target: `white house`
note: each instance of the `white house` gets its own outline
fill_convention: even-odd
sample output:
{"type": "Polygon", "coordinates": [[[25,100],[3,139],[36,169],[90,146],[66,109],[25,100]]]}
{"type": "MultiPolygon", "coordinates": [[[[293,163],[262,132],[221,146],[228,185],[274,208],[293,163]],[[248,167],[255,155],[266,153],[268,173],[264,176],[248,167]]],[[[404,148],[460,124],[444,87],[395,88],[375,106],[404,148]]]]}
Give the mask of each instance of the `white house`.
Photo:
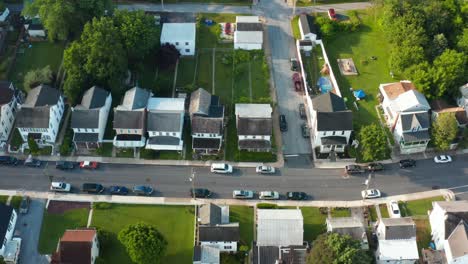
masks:
{"type": "Polygon", "coordinates": [[[90,264],[94,264],[99,255],[99,243],[97,235],[97,231],[94,229],[77,229],[75,230],[66,230],[61,238],[60,238],[57,250],[52,256],[52,263],[71,263],[90,264]]]}
{"type": "Polygon", "coordinates": [[[444,249],[448,239],[452,233],[460,223],[461,221],[468,222],[468,201],[438,201],[432,203],[433,208],[429,214],[429,219],[431,227],[432,240],[435,242],[436,249],[440,250],[444,249]]]}
{"type": "Polygon", "coordinates": [[[18,96],[18,92],[13,85],[13,83],[4,81],[0,81],[0,143],[7,141],[12,130],[15,119],[15,115],[17,110],[19,97],[18,96]]]}
{"type": "Polygon", "coordinates": [[[331,92],[322,94],[312,99],[313,112],[311,112],[312,132],[313,130],[312,138],[314,147],[319,147],[321,153],[328,153],[334,151],[338,153],[344,152],[346,147],[349,143],[351,134],[353,130],[352,115],[352,111],[348,110],[343,99],[337,95],[331,92]]]}
{"type": "Polygon", "coordinates": [[[200,246],[196,246],[194,247],[193,260],[193,264],[219,264],[220,262],[220,251],[218,248],[204,245],[200,246]]]}
{"type": "Polygon", "coordinates": [[[15,230],[17,218],[17,214],[14,208],[1,203],[0,204],[0,256],[6,257],[8,251],[8,245],[11,240],[12,242],[13,235],[15,230]]]}
{"type": "Polygon", "coordinates": [[[268,104],[236,104],[235,107],[236,123],[238,138],[238,149],[241,150],[263,152],[267,152],[271,150],[272,122],[272,107],[268,104]]]}
{"type": "Polygon", "coordinates": [[[312,20],[313,18],[306,14],[300,14],[299,17],[298,24],[299,22],[299,28],[301,36],[301,40],[308,40],[314,43],[317,39],[317,30],[312,20]]]}
{"type": "Polygon", "coordinates": [[[40,144],[54,144],[57,136],[60,124],[64,111],[64,100],[62,95],[58,90],[47,85],[39,85],[31,90],[28,94],[25,102],[21,105],[17,115],[17,122],[16,126],[21,135],[24,142],[27,142],[29,136],[35,139],[40,144]]]}
{"type": "Polygon", "coordinates": [[[464,108],[448,104],[445,100],[441,99],[438,99],[431,101],[430,106],[431,106],[432,118],[433,123],[440,115],[445,114],[451,114],[455,116],[457,122],[458,128],[463,129],[468,123],[468,115],[464,108]]]}
{"type": "Polygon", "coordinates": [[[327,232],[333,232],[338,233],[342,235],[348,235],[352,237],[352,238],[361,242],[361,247],[366,250],[369,249],[368,239],[367,238],[366,229],[363,222],[358,219],[354,217],[338,217],[332,218],[330,217],[326,219],[327,232]]]}
{"type": "Polygon", "coordinates": [[[261,50],[263,43],[263,27],[260,21],[258,16],[236,16],[236,28],[234,34],[234,49],[253,50],[261,50]]]}
{"type": "Polygon", "coordinates": [[[3,22],[7,21],[8,15],[9,17],[10,12],[8,8],[3,9],[5,10],[0,10],[0,23],[5,23],[3,22]]]}
{"type": "Polygon", "coordinates": [[[148,99],[153,95],[150,91],[137,87],[134,87],[126,92],[121,104],[114,108],[114,112],[113,129],[115,130],[116,134],[113,141],[114,146],[124,148],[132,148],[145,146],[146,140],[146,108],[148,103],[148,99]]]}
{"type": "Polygon", "coordinates": [[[409,154],[413,153],[424,152],[430,139],[429,131],[430,125],[430,121],[429,114],[430,106],[424,95],[417,91],[414,86],[410,81],[399,81],[401,82],[381,84],[379,87],[381,103],[385,116],[387,124],[394,136],[395,140],[399,145],[402,154],[409,154]]]}
{"type": "Polygon", "coordinates": [[[94,149],[100,146],[103,140],[106,126],[110,109],[111,109],[112,99],[111,93],[97,86],[93,86],[84,93],[81,103],[72,108],[71,127],[74,133],[73,140],[74,143],[77,148],[84,147],[88,149],[94,149]]]}
{"type": "Polygon", "coordinates": [[[416,226],[411,217],[404,217],[402,218],[384,218],[379,221],[377,229],[378,247],[375,253],[378,264],[390,263],[391,264],[413,264],[419,260],[419,256],[416,239],[416,226]]]}
{"type": "Polygon", "coordinates": [[[147,112],[147,130],[149,135],[146,146],[146,149],[159,150],[171,150],[182,151],[183,145],[182,134],[185,110],[185,98],[159,98],[155,97],[148,100],[147,112]]]}
{"type": "Polygon", "coordinates": [[[195,54],[196,42],[196,27],[195,23],[164,23],[162,29],[160,40],[161,45],[168,43],[174,45],[180,53],[182,55],[189,55],[191,56],[195,54]]]}
{"type": "Polygon", "coordinates": [[[202,88],[200,88],[191,94],[189,112],[190,113],[192,137],[192,148],[194,152],[205,154],[216,154],[221,148],[223,140],[224,128],[224,107],[220,103],[219,97],[212,95],[202,88]]]}
{"type": "Polygon", "coordinates": [[[35,38],[42,39],[46,37],[46,31],[39,17],[40,16],[36,16],[26,23],[25,23],[24,27],[26,31],[30,37],[35,38]]]}
{"type": "Polygon", "coordinates": [[[261,246],[274,246],[278,247],[283,246],[303,246],[303,236],[304,232],[303,223],[303,217],[301,211],[297,209],[284,209],[280,210],[272,209],[257,209],[257,241],[256,245],[261,246]]]}
{"type": "Polygon", "coordinates": [[[468,83],[459,88],[460,94],[461,96],[457,99],[457,103],[460,107],[464,108],[468,116],[468,83]]]}

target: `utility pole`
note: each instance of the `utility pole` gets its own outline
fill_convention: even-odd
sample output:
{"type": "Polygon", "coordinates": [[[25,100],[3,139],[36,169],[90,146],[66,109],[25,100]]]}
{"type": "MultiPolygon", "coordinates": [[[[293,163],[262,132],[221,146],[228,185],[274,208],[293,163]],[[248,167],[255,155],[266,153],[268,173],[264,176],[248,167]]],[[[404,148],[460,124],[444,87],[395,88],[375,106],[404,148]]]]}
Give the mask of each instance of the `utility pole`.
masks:
{"type": "MultiPolygon", "coordinates": [[[[367,194],[367,191],[371,182],[372,175],[372,171],[371,171],[368,176],[368,177],[363,184],[366,186],[365,190],[365,194],[367,194]]],[[[365,200],[365,196],[362,197],[363,201],[365,200]]]]}
{"type": "Polygon", "coordinates": [[[189,179],[191,181],[192,185],[192,198],[195,199],[196,199],[195,190],[195,184],[196,172],[194,168],[192,168],[191,171],[191,175],[189,179]]]}

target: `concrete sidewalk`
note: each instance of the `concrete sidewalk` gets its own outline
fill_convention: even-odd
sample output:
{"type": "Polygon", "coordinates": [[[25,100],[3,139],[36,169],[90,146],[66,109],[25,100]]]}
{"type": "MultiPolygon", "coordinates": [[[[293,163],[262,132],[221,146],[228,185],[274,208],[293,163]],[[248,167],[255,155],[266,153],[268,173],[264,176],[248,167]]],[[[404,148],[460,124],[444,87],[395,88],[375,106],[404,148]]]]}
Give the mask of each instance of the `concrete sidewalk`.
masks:
{"type": "Polygon", "coordinates": [[[19,195],[26,195],[34,198],[65,201],[123,203],[126,204],[152,204],[175,205],[192,205],[208,203],[212,203],[228,205],[234,205],[255,206],[259,203],[272,203],[280,206],[323,207],[344,207],[348,208],[355,207],[370,206],[378,204],[387,203],[393,200],[402,201],[406,201],[422,199],[440,196],[444,196],[448,200],[454,200],[455,197],[452,191],[445,189],[398,195],[369,200],[339,201],[289,201],[285,200],[277,201],[251,200],[219,199],[203,199],[181,198],[157,197],[126,196],[106,195],[72,194],[65,194],[46,192],[22,191],[0,190],[0,195],[6,195],[10,196],[19,195]]]}

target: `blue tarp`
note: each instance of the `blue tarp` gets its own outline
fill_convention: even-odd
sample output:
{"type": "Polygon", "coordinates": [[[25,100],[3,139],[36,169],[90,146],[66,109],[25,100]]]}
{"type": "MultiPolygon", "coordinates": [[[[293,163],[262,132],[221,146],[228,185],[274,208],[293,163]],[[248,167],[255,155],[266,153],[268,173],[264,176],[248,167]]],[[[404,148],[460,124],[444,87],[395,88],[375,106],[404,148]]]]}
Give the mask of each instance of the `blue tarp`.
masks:
{"type": "Polygon", "coordinates": [[[359,99],[365,98],[366,95],[364,91],[362,90],[357,90],[353,92],[354,96],[359,99]]]}
{"type": "Polygon", "coordinates": [[[215,23],[214,22],[213,20],[205,19],[204,23],[206,24],[204,25],[211,26],[215,23]]]}

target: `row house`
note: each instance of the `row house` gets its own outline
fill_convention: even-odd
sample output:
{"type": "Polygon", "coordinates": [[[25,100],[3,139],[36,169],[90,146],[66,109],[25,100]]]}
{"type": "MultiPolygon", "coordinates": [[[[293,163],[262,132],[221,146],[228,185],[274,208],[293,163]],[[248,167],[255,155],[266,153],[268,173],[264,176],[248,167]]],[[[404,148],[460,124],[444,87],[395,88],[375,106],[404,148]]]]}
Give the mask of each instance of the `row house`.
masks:
{"type": "Polygon", "coordinates": [[[267,152],[271,151],[272,125],[272,107],[268,104],[236,104],[235,107],[236,123],[238,139],[238,149],[243,150],[257,152],[267,152]]]}
{"type": "Polygon", "coordinates": [[[18,107],[19,99],[19,94],[17,89],[13,85],[13,83],[5,81],[1,81],[0,84],[0,142],[6,142],[8,139],[13,127],[15,119],[15,115],[18,107]]]}

